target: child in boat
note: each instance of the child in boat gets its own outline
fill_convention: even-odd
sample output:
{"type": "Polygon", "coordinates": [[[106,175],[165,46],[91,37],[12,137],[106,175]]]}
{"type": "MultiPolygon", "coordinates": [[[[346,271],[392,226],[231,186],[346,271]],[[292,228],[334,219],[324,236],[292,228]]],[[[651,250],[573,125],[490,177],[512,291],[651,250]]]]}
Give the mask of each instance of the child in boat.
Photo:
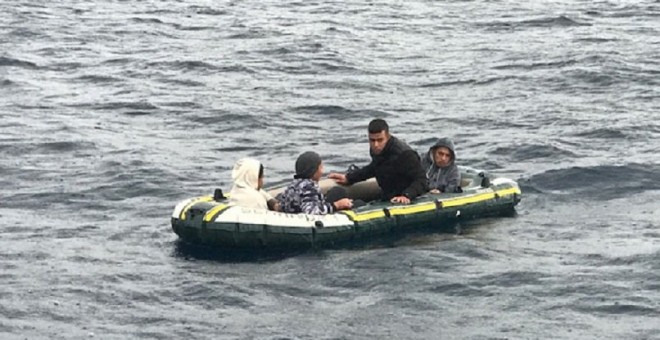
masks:
{"type": "Polygon", "coordinates": [[[322,161],[319,155],[314,152],[309,151],[302,154],[297,158],[295,166],[296,172],[294,179],[278,198],[282,211],[289,213],[302,213],[316,215],[322,215],[331,213],[340,210],[351,209],[353,205],[352,199],[346,198],[346,190],[340,187],[335,187],[328,191],[327,197],[322,194],[318,183],[322,176],[324,170],[322,161]]]}
{"type": "Polygon", "coordinates": [[[429,188],[431,193],[450,193],[461,192],[460,183],[460,173],[455,163],[456,155],[453,141],[449,138],[440,138],[429,150],[425,155],[422,155],[422,165],[426,172],[428,180],[429,188]]]}
{"type": "Polygon", "coordinates": [[[229,205],[235,205],[250,208],[261,208],[279,211],[279,203],[273,197],[263,190],[264,180],[264,167],[259,161],[249,158],[242,158],[236,162],[232,171],[232,175],[233,185],[229,196],[229,205]]]}

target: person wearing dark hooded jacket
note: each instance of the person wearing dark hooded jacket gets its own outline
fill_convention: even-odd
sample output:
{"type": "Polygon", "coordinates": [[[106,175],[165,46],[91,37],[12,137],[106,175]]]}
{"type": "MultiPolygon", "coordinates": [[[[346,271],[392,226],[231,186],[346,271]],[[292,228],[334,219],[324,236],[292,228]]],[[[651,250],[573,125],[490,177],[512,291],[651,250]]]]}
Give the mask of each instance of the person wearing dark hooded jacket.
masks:
{"type": "Polygon", "coordinates": [[[382,199],[397,203],[409,204],[412,200],[428,191],[426,175],[421,165],[419,155],[405,143],[389,133],[389,127],[383,119],[374,119],[369,124],[368,129],[371,163],[364,167],[344,174],[332,173],[327,176],[340,184],[351,184],[375,177],[379,186],[382,190],[382,199]]]}
{"type": "Polygon", "coordinates": [[[425,170],[428,180],[429,188],[432,193],[449,193],[460,192],[460,173],[458,168],[455,163],[456,156],[454,142],[449,138],[440,138],[422,157],[422,165],[425,170]]]}

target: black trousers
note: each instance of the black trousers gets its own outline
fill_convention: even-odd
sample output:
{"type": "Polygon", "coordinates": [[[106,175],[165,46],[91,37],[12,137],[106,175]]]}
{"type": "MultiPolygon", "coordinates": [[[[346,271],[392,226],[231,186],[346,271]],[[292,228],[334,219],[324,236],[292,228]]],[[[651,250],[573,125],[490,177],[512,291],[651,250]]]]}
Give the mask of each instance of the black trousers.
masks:
{"type": "MultiPolygon", "coordinates": [[[[332,203],[344,198],[348,198],[347,192],[345,188],[340,186],[335,186],[328,190],[325,196],[326,201],[332,203]]],[[[353,208],[356,208],[365,205],[365,202],[361,200],[353,200],[353,208]]]]}

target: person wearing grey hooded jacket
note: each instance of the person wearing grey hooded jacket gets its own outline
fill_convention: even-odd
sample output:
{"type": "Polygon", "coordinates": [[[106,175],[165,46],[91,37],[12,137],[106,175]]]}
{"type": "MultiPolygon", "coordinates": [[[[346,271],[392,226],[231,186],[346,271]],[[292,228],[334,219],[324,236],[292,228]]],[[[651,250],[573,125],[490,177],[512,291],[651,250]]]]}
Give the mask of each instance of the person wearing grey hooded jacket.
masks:
{"type": "Polygon", "coordinates": [[[441,138],[423,155],[421,155],[422,161],[422,165],[426,173],[428,180],[429,188],[432,192],[439,191],[437,192],[450,193],[461,192],[460,183],[460,173],[455,163],[456,158],[455,151],[455,147],[453,141],[449,138],[441,138]]]}

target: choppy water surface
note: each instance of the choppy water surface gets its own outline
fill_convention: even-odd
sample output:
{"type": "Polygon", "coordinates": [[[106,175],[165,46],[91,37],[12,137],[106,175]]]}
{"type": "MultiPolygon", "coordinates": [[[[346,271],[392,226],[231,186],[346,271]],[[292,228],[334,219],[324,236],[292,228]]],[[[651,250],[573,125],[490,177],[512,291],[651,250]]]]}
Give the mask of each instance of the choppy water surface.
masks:
{"type": "Polygon", "coordinates": [[[654,1],[621,2],[564,0],[523,3],[511,1],[302,1],[298,2],[262,1],[210,2],[204,1],[43,1],[15,0],[0,5],[0,339],[104,338],[431,339],[494,339],[545,338],[582,339],[660,339],[660,162],[660,2],[654,1]],[[296,154],[312,148],[324,157],[328,171],[368,162],[365,125],[374,117],[387,118],[394,133],[422,151],[439,135],[455,138],[460,163],[520,180],[525,195],[516,217],[478,220],[460,226],[460,232],[420,232],[355,247],[260,256],[199,249],[179,243],[169,227],[169,216],[176,201],[230,185],[229,170],[236,158],[252,156],[267,164],[267,181],[278,184],[289,180],[296,154]]]}

